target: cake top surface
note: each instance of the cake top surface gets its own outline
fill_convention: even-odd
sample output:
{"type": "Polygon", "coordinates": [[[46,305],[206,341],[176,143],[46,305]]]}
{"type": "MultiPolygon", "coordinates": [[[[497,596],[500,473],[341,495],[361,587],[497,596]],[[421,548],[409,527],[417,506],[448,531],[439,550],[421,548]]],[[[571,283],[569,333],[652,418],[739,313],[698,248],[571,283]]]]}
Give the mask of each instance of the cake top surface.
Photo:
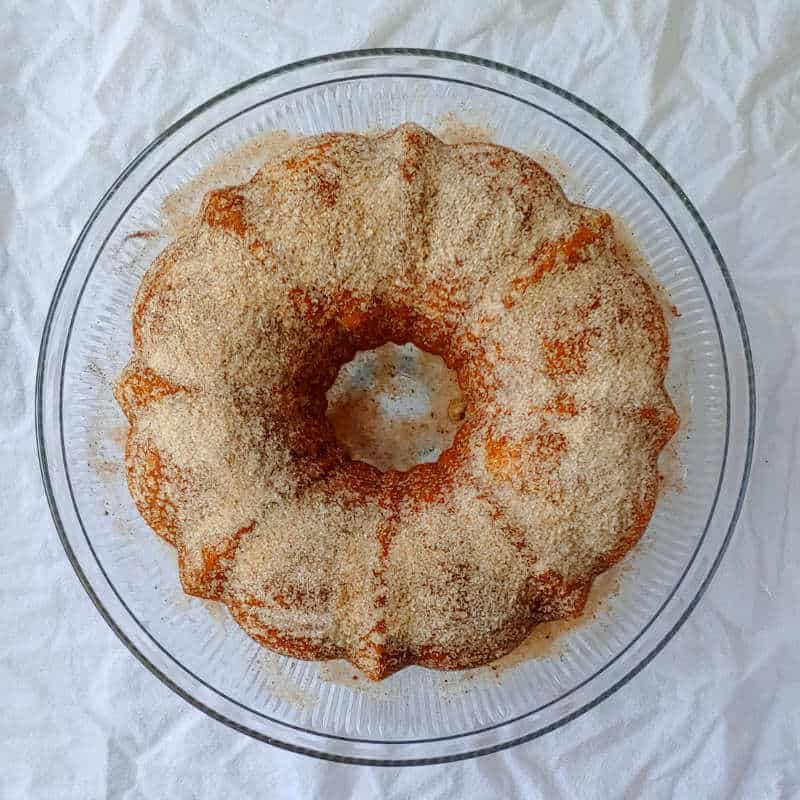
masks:
{"type": "Polygon", "coordinates": [[[514,616],[523,598],[538,592],[542,616],[555,598],[565,598],[618,558],[635,542],[652,514],[657,484],[656,457],[678,422],[663,385],[668,353],[667,327],[652,291],[628,260],[608,214],[569,203],[556,182],[534,161],[506,148],[484,143],[447,145],[416,125],[405,125],[381,136],[332,134],[298,140],[244,184],[208,193],[199,217],[154,263],[141,285],[134,311],[135,354],[117,391],[130,420],[132,445],[158,455],[157,495],[187,573],[218,566],[219,585],[237,603],[256,601],[274,629],[295,628],[296,635],[382,649],[390,639],[414,647],[458,648],[468,639],[487,640],[514,616]],[[349,458],[326,417],[326,395],[343,363],[386,342],[411,343],[440,357],[456,374],[467,412],[451,448],[435,463],[384,472],[349,458]]]}

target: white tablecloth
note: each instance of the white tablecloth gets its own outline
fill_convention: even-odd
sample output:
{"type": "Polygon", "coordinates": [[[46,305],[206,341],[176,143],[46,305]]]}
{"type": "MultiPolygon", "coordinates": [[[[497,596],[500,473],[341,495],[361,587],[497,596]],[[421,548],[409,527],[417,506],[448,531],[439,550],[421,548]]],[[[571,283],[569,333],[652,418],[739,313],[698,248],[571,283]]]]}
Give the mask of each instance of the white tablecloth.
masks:
{"type": "Polygon", "coordinates": [[[0,17],[0,434],[3,452],[0,468],[0,798],[388,797],[661,798],[771,798],[800,796],[800,566],[798,452],[800,257],[800,1],[677,2],[595,1],[506,3],[403,0],[221,3],[159,2],[4,2],[0,17]],[[34,372],[41,326],[67,252],[94,205],[124,165],[161,130],[204,99],[246,77],[296,59],[334,50],[391,45],[452,49],[491,58],[537,73],[597,105],[645,144],[675,175],[707,220],[732,270],[752,335],[760,399],[757,448],[749,498],[728,554],[702,603],[679,634],[643,673],[601,706],[544,738],[503,753],[445,767],[386,769],[335,765],[281,751],[232,732],[184,703],[137,663],[96,613],[65,559],[43,498],[33,441],[34,372]]]}

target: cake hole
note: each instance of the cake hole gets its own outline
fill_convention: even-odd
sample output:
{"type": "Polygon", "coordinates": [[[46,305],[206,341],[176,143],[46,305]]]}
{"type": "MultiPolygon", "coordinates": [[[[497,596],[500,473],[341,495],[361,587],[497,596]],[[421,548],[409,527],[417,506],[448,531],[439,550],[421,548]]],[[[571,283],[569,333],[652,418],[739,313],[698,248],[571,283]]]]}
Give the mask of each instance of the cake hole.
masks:
{"type": "Polygon", "coordinates": [[[368,463],[382,471],[406,471],[418,464],[436,462],[443,451],[452,445],[455,435],[465,418],[467,411],[454,371],[449,369],[441,358],[409,344],[399,345],[388,343],[374,349],[360,352],[350,361],[342,366],[333,384],[327,392],[327,416],[338,440],[352,459],[368,463]]]}

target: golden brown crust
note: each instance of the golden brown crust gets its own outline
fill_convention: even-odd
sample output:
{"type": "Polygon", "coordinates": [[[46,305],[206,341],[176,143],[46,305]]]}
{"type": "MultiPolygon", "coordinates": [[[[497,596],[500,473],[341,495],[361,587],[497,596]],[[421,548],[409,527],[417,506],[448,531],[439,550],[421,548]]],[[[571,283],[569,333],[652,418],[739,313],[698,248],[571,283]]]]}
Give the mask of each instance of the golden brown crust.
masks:
{"type": "Polygon", "coordinates": [[[287,154],[266,163],[249,183],[208,193],[194,228],[157,258],[141,285],[133,312],[134,356],[117,384],[116,396],[131,424],[126,457],[130,489],[146,523],[178,548],[183,587],[191,594],[225,601],[238,623],[257,641],[278,652],[304,659],[346,658],[376,680],[410,663],[452,670],[486,663],[516,647],[535,623],[575,614],[583,608],[593,577],[623,557],[642,535],[656,506],[658,454],[677,428],[678,418],[663,387],[669,344],[662,312],[651,290],[622,255],[609,214],[571,205],[541,166],[514,151],[488,144],[446,146],[421,128],[408,124],[376,138],[334,133],[299,141],[287,154]],[[343,362],[387,342],[414,343],[454,369],[463,395],[463,424],[439,462],[387,473],[348,458],[325,415],[325,395],[343,362]]]}
{"type": "Polygon", "coordinates": [[[180,487],[184,481],[177,467],[166,461],[159,450],[150,443],[138,441],[135,437],[129,435],[126,449],[127,479],[137,508],[149,526],[170,544],[177,545],[179,524],[175,487],[180,487]]]}

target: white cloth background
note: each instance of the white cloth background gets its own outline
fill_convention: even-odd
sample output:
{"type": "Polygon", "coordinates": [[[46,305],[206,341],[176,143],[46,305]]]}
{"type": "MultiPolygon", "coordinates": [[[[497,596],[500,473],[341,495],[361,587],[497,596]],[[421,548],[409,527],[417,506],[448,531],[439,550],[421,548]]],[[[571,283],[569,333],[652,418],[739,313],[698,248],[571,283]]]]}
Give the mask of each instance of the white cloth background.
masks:
{"type": "Polygon", "coordinates": [[[800,798],[800,569],[798,453],[800,262],[800,1],[738,0],[702,3],[577,0],[524,3],[401,0],[220,3],[3,0],[0,14],[0,638],[0,798],[326,797],[479,798],[800,798]],[[341,766],[283,752],[234,733],[185,704],[138,664],[97,615],[65,559],[43,498],[33,440],[34,373],[41,325],[69,248],[101,194],[128,161],[160,131],[204,99],[255,73],[298,59],[334,50],[391,45],[450,49],[496,59],[539,74],[597,105],[645,144],[679,180],[711,226],[736,280],[753,340],[760,405],[756,459],[749,497],[729,552],[702,603],[679,634],[643,673],[593,711],[544,738],[500,754],[444,767],[389,769],[341,766]]]}

